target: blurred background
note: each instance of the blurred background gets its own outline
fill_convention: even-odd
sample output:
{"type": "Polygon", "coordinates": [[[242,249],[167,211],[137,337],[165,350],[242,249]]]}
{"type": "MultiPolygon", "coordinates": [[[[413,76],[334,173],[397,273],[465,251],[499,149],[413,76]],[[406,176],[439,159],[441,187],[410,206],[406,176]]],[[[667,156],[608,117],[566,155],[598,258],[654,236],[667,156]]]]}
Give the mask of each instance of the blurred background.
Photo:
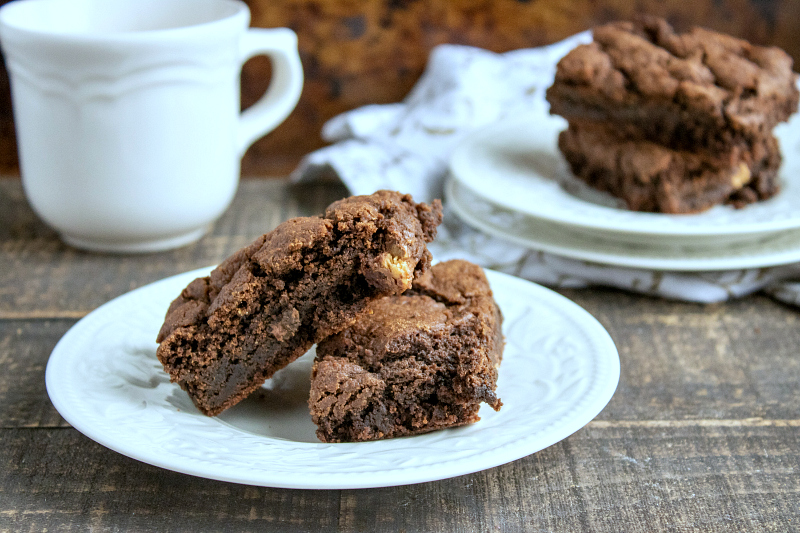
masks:
{"type": "MultiPolygon", "coordinates": [[[[800,3],[796,0],[615,0],[245,0],[252,12],[252,25],[259,27],[287,26],[297,33],[306,78],[302,97],[295,111],[280,127],[253,145],[242,160],[242,174],[248,176],[279,176],[289,173],[304,154],[323,145],[319,132],[323,123],[340,112],[367,104],[396,102],[403,98],[423,71],[431,48],[442,43],[468,44],[498,52],[549,44],[596,25],[645,13],[664,17],[679,31],[699,25],[746,39],[756,44],[780,46],[793,57],[796,65],[800,56],[800,3]]],[[[8,78],[4,67],[0,72],[0,176],[19,176],[8,78]]],[[[242,76],[242,106],[247,107],[261,95],[268,84],[270,72],[269,61],[264,58],[254,58],[246,64],[242,76]]]]}

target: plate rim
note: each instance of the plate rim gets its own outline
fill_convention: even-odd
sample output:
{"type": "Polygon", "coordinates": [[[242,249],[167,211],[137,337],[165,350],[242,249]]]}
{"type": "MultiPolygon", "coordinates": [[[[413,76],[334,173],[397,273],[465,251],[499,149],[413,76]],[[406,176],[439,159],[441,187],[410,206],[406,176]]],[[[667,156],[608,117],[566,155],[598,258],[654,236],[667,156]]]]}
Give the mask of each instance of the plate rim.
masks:
{"type": "MultiPolygon", "coordinates": [[[[475,229],[525,248],[538,250],[573,259],[599,264],[628,268],[663,271],[704,272],[736,270],[782,266],[800,261],[800,229],[786,231],[797,235],[796,245],[789,251],[771,254],[771,259],[765,260],[763,256],[753,255],[731,257],[705,258],[700,259],[639,257],[631,255],[620,255],[610,251],[605,253],[583,250],[579,248],[530,238],[504,231],[485,221],[460,203],[453,188],[465,186],[454,179],[448,179],[445,185],[446,198],[450,201],[450,206],[462,221],[475,229]]],[[[552,225],[556,228],[560,225],[516,212],[517,215],[533,219],[532,223],[544,226],[552,225]]],[[[485,198],[479,198],[483,202],[508,210],[505,206],[500,206],[485,198]]],[[[572,237],[578,239],[582,237],[571,230],[572,237]]],[[[754,242],[744,246],[756,246],[759,242],[754,242]]],[[[724,246],[714,250],[725,251],[724,246]]],[[[595,242],[586,237],[588,242],[595,242]]]]}
{"type": "MultiPolygon", "coordinates": [[[[606,380],[602,382],[593,381],[590,388],[592,401],[590,408],[569,420],[559,419],[556,431],[548,431],[546,440],[536,435],[479,452],[467,460],[452,460],[458,467],[449,466],[444,473],[437,469],[414,467],[364,473],[330,472],[313,474],[314,483],[298,479],[298,472],[277,472],[268,479],[262,475],[242,476],[241,472],[226,474],[211,467],[192,465],[179,456],[159,457],[157,453],[138,453],[135,446],[120,446],[118,441],[82,418],[78,410],[66,397],[69,387],[58,376],[61,366],[73,359],[69,353],[73,339],[112,306],[123,305],[126,298],[131,299],[143,291],[156,291],[159,284],[185,284],[195,277],[207,274],[211,266],[165,278],[125,293],[102,305],[79,320],[59,339],[48,360],[45,375],[46,388],[51,401],[58,412],[74,429],[103,446],[133,459],[165,469],[204,478],[257,486],[304,489],[341,489],[372,488],[403,485],[439,480],[476,472],[502,465],[540,451],[562,440],[582,428],[597,416],[608,404],[616,391],[620,375],[619,353],[609,333],[594,316],[574,302],[549,289],[523,279],[485,269],[491,284],[493,277],[497,282],[526,283],[549,307],[554,301],[561,308],[566,308],[581,316],[585,331],[591,331],[590,337],[598,346],[598,361],[605,363],[606,380]],[[391,473],[388,480],[383,481],[387,472],[391,473]]],[[[340,446],[346,453],[350,448],[372,443],[340,443],[332,446],[340,446]]],[[[325,443],[307,443],[291,441],[298,445],[308,445],[309,449],[331,446],[325,443]]],[[[402,438],[413,440],[438,433],[433,433],[402,438]]],[[[267,441],[283,440],[258,435],[267,441]]],[[[588,392],[580,398],[587,398],[588,392]]]]}
{"type": "MultiPolygon", "coordinates": [[[[710,226],[682,224],[677,226],[663,223],[672,220],[691,220],[705,213],[675,215],[624,210],[600,205],[563,193],[571,201],[598,211],[598,216],[593,218],[583,215],[563,214],[556,210],[532,209],[501,193],[499,188],[478,189],[472,185],[480,179],[470,179],[470,165],[468,161],[489,140],[515,131],[514,139],[522,139],[545,135],[551,140],[557,139],[558,134],[568,123],[560,116],[532,114],[522,117],[518,116],[499,120],[466,135],[454,149],[448,162],[449,175],[476,194],[496,204],[531,217],[563,225],[622,235],[631,235],[657,237],[716,237],[758,235],[800,228],[800,208],[797,216],[788,219],[738,224],[722,224],[710,226]],[[614,221],[616,212],[650,223],[642,225],[633,224],[629,221],[614,221]]],[[[800,112],[793,116],[790,122],[777,125],[775,134],[783,144],[781,132],[791,127],[800,129],[800,112]]],[[[539,141],[535,147],[547,145],[549,150],[562,157],[554,142],[539,141]]],[[[716,206],[715,209],[724,209],[732,213],[743,212],[747,207],[738,210],[728,206],[716,206]]],[[[784,159],[779,173],[786,173],[787,151],[782,150],[784,159]]],[[[800,182],[800,176],[791,175],[791,183],[800,182]]],[[[785,185],[780,192],[770,200],[777,199],[785,192],[785,185]]]]}

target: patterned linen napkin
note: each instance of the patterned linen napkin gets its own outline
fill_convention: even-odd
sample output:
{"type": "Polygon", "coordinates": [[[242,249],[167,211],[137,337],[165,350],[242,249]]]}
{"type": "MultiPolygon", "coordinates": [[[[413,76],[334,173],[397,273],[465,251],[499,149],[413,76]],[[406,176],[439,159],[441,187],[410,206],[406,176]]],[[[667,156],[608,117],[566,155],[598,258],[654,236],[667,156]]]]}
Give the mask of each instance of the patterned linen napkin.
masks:
{"type": "MultiPolygon", "coordinates": [[[[503,118],[538,112],[547,114],[549,108],[544,92],[552,84],[558,60],[576,45],[591,42],[591,32],[583,32],[553,45],[498,54],[481,49],[457,45],[440,45],[432,50],[426,70],[404,101],[396,104],[366,106],[336,116],[323,126],[322,138],[334,144],[308,154],[290,177],[296,182],[335,177],[340,179],[353,194],[368,194],[383,188],[410,192],[418,202],[443,197],[443,185],[452,151],[467,134],[503,118]]],[[[431,249],[437,259],[463,258],[492,269],[512,274],[553,287],[580,287],[604,285],[642,293],[695,302],[717,302],[763,290],[781,301],[800,306],[800,280],[800,264],[768,268],[704,272],[676,272],[617,267],[571,259],[515,245],[465,226],[445,205],[445,221],[431,249]]]]}

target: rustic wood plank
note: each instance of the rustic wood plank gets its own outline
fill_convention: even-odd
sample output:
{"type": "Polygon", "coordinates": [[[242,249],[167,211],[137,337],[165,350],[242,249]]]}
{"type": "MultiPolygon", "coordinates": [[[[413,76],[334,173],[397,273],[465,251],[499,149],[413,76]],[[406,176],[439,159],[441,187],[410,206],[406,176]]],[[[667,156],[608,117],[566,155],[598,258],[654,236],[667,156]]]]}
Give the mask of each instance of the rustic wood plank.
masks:
{"type": "Polygon", "coordinates": [[[798,506],[800,450],[797,430],[783,427],[704,427],[619,429],[590,427],[541,452],[495,469],[436,482],[369,490],[303,491],[242,486],[181,475],[134,461],[95,444],[71,429],[7,430],[0,433],[0,530],[18,531],[67,530],[149,530],[190,531],[208,530],[269,531],[544,531],[631,532],[674,531],[718,533],[730,531],[790,531],[800,519],[798,506]]]}
{"type": "Polygon", "coordinates": [[[39,220],[25,198],[21,182],[13,179],[0,179],[0,242],[12,240],[18,241],[40,239],[56,239],[56,233],[39,220]]]}
{"type": "Polygon", "coordinates": [[[658,420],[702,418],[747,418],[792,419],[800,417],[800,397],[797,393],[797,385],[800,381],[800,359],[796,356],[800,343],[800,314],[797,309],[775,302],[763,295],[755,295],[719,304],[708,305],[669,301],[609,290],[593,289],[561,291],[592,313],[609,331],[620,353],[622,378],[615,397],[601,416],[616,420],[658,420]]]}
{"type": "Polygon", "coordinates": [[[21,184],[12,180],[0,180],[0,298],[0,318],[79,317],[120,294],[165,277],[189,270],[215,264],[288,218],[321,213],[329,203],[346,195],[342,186],[318,185],[288,186],[284,180],[243,180],[232,205],[208,235],[195,244],[167,252],[137,255],[112,255],[82,252],[68,247],[34,215],[21,193],[21,184]]]}
{"type": "Polygon", "coordinates": [[[44,383],[45,362],[59,338],[82,315],[119,294],[168,275],[215,263],[288,217],[320,212],[328,203],[346,194],[341,186],[287,187],[285,182],[244,181],[233,206],[203,241],[177,251],[141,256],[111,256],[78,252],[63,246],[26,206],[19,183],[0,179],[0,531],[84,530],[127,531],[171,530],[378,531],[542,531],[565,530],[597,532],[705,531],[790,531],[800,520],[800,476],[800,397],[795,393],[800,377],[800,313],[759,294],[715,306],[684,303],[602,289],[560,291],[595,315],[608,329],[620,352],[623,373],[616,395],[596,420],[565,441],[511,464],[451,480],[374,490],[298,491],[241,486],[190,477],[142,464],[106,449],[67,427],[47,398],[44,383]]]}
{"type": "Polygon", "coordinates": [[[289,491],[259,488],[207,480],[156,468],[125,457],[94,443],[71,429],[55,430],[5,430],[0,436],[0,531],[235,531],[273,530],[278,531],[334,531],[338,510],[337,492],[289,491]]]}
{"type": "Polygon", "coordinates": [[[49,355],[61,336],[74,324],[75,320],[34,320],[20,321],[0,320],[0,429],[27,427],[64,427],[69,426],[59,415],[50,401],[45,388],[45,369],[49,355]]]}
{"type": "MultiPolygon", "coordinates": [[[[800,318],[796,310],[759,296],[713,306],[676,303],[635,295],[593,289],[569,294],[606,324],[620,352],[622,369],[620,384],[614,397],[598,418],[603,421],[656,423],[660,421],[744,420],[789,421],[800,418],[800,395],[795,391],[800,380],[800,362],[797,357],[797,348],[800,344],[800,318]]],[[[52,348],[74,320],[8,320],[0,320],[0,367],[5,370],[0,376],[0,426],[25,427],[49,426],[61,423],[46,397],[43,386],[44,366],[52,348]]],[[[113,285],[111,290],[122,290],[113,285]]]]}

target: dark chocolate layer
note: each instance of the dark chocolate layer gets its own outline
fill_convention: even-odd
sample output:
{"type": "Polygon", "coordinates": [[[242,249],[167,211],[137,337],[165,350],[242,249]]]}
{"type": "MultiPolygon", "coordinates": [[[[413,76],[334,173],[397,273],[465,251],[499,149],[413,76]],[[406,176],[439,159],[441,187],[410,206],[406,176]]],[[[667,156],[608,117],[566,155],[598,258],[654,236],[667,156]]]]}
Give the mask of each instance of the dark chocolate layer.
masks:
{"type": "Polygon", "coordinates": [[[770,135],[761,138],[748,149],[735,148],[726,152],[673,150],[651,142],[621,138],[612,126],[573,123],[559,135],[559,148],[576,176],[595,188],[609,193],[624,200],[630,210],[678,214],[699,212],[724,202],[739,207],[774,196],[781,188],[777,175],[781,160],[777,139],[770,135]]]}

